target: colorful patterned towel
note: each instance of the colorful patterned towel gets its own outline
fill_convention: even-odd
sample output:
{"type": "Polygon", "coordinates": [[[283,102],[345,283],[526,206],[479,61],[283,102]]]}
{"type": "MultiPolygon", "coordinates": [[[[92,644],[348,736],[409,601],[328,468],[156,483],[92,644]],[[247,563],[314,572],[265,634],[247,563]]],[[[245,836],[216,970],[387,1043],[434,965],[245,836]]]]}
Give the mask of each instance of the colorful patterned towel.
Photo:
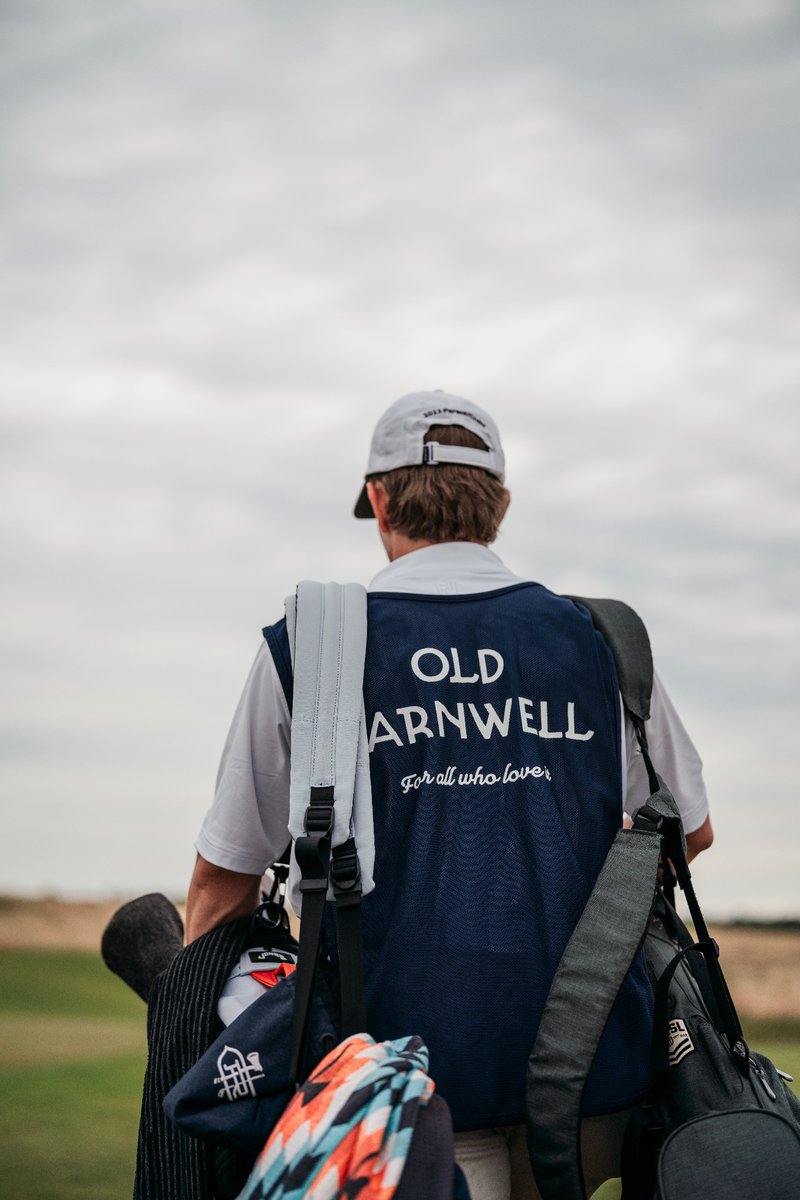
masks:
{"type": "Polygon", "coordinates": [[[435,1086],[427,1074],[429,1051],[417,1035],[376,1044],[370,1036],[361,1033],[345,1040],[324,1058],[290,1102],[265,1145],[239,1200],[346,1200],[392,1200],[405,1165],[419,1109],[430,1101],[435,1086]]]}

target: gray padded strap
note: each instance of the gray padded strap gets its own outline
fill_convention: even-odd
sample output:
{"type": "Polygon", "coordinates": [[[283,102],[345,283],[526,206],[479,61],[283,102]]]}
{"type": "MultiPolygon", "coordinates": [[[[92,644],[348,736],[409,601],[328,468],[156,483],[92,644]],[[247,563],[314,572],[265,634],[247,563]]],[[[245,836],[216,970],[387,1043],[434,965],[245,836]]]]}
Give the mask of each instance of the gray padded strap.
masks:
{"type": "MultiPolygon", "coordinates": [[[[295,595],[286,600],[287,628],[294,666],[289,831],[293,839],[302,837],[311,787],[334,787],[334,826],[332,846],[339,846],[351,836],[356,837],[364,895],[373,888],[374,843],[369,768],[363,706],[363,683],[367,627],[366,590],[361,585],[302,581],[295,595]]],[[[296,900],[297,872],[293,866],[290,890],[296,900]]]]}
{"type": "MultiPolygon", "coordinates": [[[[614,1000],[645,936],[655,896],[661,837],[659,833],[632,829],[618,832],[582,915],[565,950],[551,986],[527,1069],[526,1094],[528,1148],[535,1177],[543,1200],[586,1200],[580,1158],[580,1107],[585,1083],[614,1000]]],[[[662,816],[678,815],[675,803],[664,784],[646,802],[662,816]]]]}
{"type": "Polygon", "coordinates": [[[638,614],[625,603],[612,599],[597,599],[574,596],[565,596],[589,611],[595,626],[605,639],[614,656],[622,698],[627,711],[644,721],[649,720],[653,678],[653,663],[649,637],[645,626],[638,614]]]}

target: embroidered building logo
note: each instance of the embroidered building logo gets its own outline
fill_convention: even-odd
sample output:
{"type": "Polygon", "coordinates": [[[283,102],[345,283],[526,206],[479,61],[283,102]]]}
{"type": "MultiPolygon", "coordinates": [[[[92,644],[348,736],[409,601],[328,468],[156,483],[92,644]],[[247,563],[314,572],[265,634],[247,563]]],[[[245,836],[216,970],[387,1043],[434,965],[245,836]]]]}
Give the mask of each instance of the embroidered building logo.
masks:
{"type": "Polygon", "coordinates": [[[695,1049],[685,1023],[682,1019],[674,1019],[669,1022],[669,1061],[670,1067],[674,1067],[695,1049]]]}
{"type": "Polygon", "coordinates": [[[213,1083],[222,1085],[218,1092],[218,1097],[231,1101],[256,1096],[254,1082],[265,1077],[258,1052],[249,1052],[246,1057],[238,1049],[226,1045],[217,1059],[218,1076],[213,1083]]]}

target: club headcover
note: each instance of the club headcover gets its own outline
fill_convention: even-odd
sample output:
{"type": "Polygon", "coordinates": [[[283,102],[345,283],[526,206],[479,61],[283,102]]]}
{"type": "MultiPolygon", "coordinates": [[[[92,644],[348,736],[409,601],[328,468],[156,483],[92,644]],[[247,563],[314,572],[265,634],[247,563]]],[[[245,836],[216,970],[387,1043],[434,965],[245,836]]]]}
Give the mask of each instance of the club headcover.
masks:
{"type": "Polygon", "coordinates": [[[114,913],[103,933],[101,941],[101,954],[106,965],[137,993],[146,1003],[154,980],[170,963],[183,947],[183,922],[173,903],[160,893],[151,893],[128,902],[114,913]]]}

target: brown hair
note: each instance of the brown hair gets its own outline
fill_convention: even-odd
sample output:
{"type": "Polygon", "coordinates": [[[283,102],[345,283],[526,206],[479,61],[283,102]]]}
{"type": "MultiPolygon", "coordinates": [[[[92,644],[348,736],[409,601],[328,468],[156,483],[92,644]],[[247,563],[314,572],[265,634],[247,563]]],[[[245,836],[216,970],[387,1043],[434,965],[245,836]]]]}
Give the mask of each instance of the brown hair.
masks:
{"type": "MultiPolygon", "coordinates": [[[[505,490],[501,481],[482,468],[458,464],[441,463],[433,465],[405,467],[367,477],[384,485],[389,499],[387,515],[392,528],[412,539],[432,542],[473,541],[488,544],[495,540],[506,506],[505,490]]],[[[430,426],[424,441],[486,450],[486,444],[475,434],[460,425],[430,426]]]]}

